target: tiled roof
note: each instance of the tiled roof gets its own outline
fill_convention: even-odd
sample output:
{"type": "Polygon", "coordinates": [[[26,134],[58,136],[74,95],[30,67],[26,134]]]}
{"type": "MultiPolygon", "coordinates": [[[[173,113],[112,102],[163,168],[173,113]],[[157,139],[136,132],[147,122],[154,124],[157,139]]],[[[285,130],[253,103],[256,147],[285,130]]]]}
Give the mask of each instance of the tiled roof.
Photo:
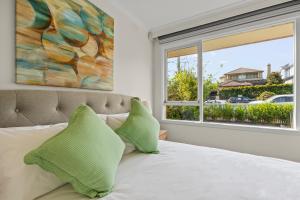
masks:
{"type": "Polygon", "coordinates": [[[228,82],[222,83],[221,82],[220,87],[232,87],[247,86],[251,86],[254,84],[247,82],[240,82],[234,81],[230,81],[228,82]]]}
{"type": "Polygon", "coordinates": [[[257,72],[263,72],[263,70],[260,70],[248,68],[238,68],[238,69],[225,73],[225,75],[236,74],[250,73],[257,72]]]}

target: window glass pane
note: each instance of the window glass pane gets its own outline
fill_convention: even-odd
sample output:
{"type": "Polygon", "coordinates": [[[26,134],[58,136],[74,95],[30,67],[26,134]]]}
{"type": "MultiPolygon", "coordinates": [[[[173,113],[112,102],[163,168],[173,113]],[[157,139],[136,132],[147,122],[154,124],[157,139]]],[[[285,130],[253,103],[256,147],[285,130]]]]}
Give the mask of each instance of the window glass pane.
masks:
{"type": "Polygon", "coordinates": [[[292,127],[294,104],[293,98],[294,68],[294,23],[283,24],[231,35],[219,38],[203,41],[203,83],[204,121],[227,123],[232,123],[263,126],[292,127]]]}
{"type": "Polygon", "coordinates": [[[199,121],[199,106],[166,106],[166,113],[167,113],[166,117],[167,119],[176,120],[184,120],[195,121],[199,121]]]}
{"type": "Polygon", "coordinates": [[[197,96],[198,81],[197,76],[197,66],[198,62],[197,53],[197,47],[190,47],[188,48],[179,49],[167,52],[167,81],[168,79],[167,88],[167,92],[168,96],[167,97],[168,101],[196,101],[198,97],[197,96]]]}

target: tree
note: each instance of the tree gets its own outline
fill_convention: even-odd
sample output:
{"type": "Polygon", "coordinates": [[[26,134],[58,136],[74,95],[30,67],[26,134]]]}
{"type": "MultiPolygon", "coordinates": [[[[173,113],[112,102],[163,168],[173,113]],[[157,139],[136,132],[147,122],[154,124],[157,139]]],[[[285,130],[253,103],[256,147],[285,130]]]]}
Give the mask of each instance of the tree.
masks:
{"type": "Polygon", "coordinates": [[[257,98],[257,100],[265,100],[275,95],[277,95],[273,92],[265,91],[261,93],[257,98]]]}
{"type": "Polygon", "coordinates": [[[183,69],[181,71],[177,71],[173,77],[169,80],[168,87],[168,99],[175,101],[184,101],[182,100],[189,101],[196,101],[197,99],[197,89],[198,87],[196,74],[191,70],[187,70],[183,69]]]}
{"type": "Polygon", "coordinates": [[[268,85],[277,84],[282,84],[284,82],[282,78],[280,73],[278,72],[272,72],[267,78],[267,83],[268,85]]]}
{"type": "MultiPolygon", "coordinates": [[[[197,93],[198,83],[196,75],[196,73],[191,70],[182,69],[182,70],[176,72],[174,76],[169,80],[168,85],[168,98],[169,100],[178,101],[196,101],[197,99],[197,93]]],[[[199,118],[199,110],[197,106],[167,106],[166,109],[167,118],[169,119],[192,120],[198,120],[199,118]]]]}
{"type": "Polygon", "coordinates": [[[207,100],[209,96],[212,91],[216,91],[218,88],[218,83],[214,83],[213,81],[213,77],[211,74],[204,80],[203,85],[203,100],[207,100]]]}

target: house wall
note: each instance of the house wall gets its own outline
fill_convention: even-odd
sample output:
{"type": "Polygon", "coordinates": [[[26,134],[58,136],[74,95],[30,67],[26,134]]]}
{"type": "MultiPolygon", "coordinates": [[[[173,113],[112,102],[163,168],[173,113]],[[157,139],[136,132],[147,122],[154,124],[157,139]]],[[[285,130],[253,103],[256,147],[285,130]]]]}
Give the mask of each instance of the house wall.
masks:
{"type": "MultiPolygon", "coordinates": [[[[152,43],[148,38],[148,31],[143,27],[134,22],[136,21],[129,17],[115,6],[111,4],[109,0],[92,0],[90,1],[103,10],[115,19],[115,37],[114,72],[114,93],[118,93],[140,97],[151,101],[152,97],[152,43]]],[[[0,35],[0,89],[22,89],[20,88],[33,89],[60,90],[77,90],[75,89],[61,88],[19,85],[15,84],[15,1],[9,0],[2,0],[0,8],[0,24],[1,28],[0,35]]]]}
{"type": "Polygon", "coordinates": [[[240,74],[230,75],[226,75],[228,81],[229,80],[237,80],[241,81],[246,80],[257,80],[262,79],[262,72],[257,72],[255,73],[248,73],[240,74]]]}

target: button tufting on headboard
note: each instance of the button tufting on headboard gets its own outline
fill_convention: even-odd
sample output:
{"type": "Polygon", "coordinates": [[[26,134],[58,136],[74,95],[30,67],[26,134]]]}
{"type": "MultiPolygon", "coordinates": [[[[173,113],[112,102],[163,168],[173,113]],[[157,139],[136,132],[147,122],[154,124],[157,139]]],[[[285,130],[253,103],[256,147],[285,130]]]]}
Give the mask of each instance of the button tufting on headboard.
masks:
{"type": "Polygon", "coordinates": [[[0,127],[12,127],[25,126],[40,125],[60,123],[68,121],[68,118],[75,108],[81,104],[85,104],[91,107],[96,113],[107,114],[113,114],[129,112],[130,108],[130,101],[131,97],[128,96],[110,93],[94,92],[88,92],[58,91],[33,90],[0,90],[0,127]]]}

